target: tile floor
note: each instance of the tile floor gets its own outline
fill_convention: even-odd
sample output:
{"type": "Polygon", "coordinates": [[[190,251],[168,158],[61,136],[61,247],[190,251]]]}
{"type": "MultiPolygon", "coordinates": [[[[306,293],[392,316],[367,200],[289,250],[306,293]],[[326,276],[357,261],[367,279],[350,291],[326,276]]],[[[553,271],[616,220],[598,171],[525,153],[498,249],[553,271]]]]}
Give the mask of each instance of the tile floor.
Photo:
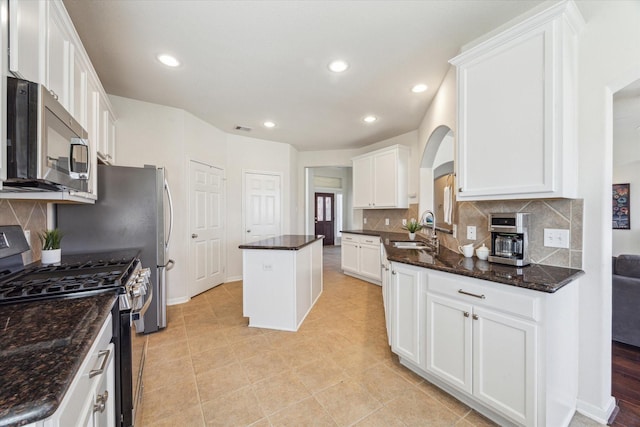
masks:
{"type": "MultiPolygon", "coordinates": [[[[380,287],[343,275],[340,271],[340,247],[325,248],[324,291],[298,332],[285,332],[247,327],[247,318],[242,317],[242,282],[234,282],[221,285],[194,298],[188,303],[168,308],[169,325],[166,330],[148,336],[148,349],[144,383],[143,427],[178,426],[412,426],[488,426],[496,425],[400,365],[388,347],[380,287]]],[[[583,427],[599,425],[577,414],[571,427],[583,427]]]]}

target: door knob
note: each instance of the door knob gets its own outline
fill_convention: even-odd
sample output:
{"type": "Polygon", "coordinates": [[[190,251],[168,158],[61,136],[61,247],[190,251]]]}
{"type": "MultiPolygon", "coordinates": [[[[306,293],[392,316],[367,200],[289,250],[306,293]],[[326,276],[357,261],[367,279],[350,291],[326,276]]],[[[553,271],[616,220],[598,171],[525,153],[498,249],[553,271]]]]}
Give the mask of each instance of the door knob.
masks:
{"type": "Polygon", "coordinates": [[[252,231],[249,229],[245,231],[248,233],[249,233],[252,231]]]}
{"type": "Polygon", "coordinates": [[[191,236],[192,239],[194,239],[198,237],[198,234],[193,233],[191,236]]]}

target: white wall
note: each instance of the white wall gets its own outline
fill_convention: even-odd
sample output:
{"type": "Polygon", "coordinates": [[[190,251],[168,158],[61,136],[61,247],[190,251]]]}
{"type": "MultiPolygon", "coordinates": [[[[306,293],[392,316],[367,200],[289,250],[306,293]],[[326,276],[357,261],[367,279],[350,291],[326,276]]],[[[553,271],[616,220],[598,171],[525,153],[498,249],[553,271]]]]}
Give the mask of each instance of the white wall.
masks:
{"type": "Polygon", "coordinates": [[[640,254],[640,248],[640,127],[640,96],[633,96],[619,99],[615,97],[613,107],[613,183],[630,183],[631,230],[613,230],[612,251],[613,255],[626,254],[640,254]]]}
{"type": "Polygon", "coordinates": [[[603,421],[608,415],[614,402],[611,396],[611,266],[610,257],[612,253],[611,209],[612,159],[612,94],[640,77],[640,1],[585,1],[577,3],[587,23],[586,27],[581,34],[578,61],[578,83],[579,197],[584,198],[584,247],[583,264],[586,274],[580,281],[580,311],[579,410],[603,421]]]}
{"type": "Polygon", "coordinates": [[[298,181],[303,181],[302,174],[298,174],[294,166],[297,162],[297,152],[288,144],[273,142],[242,136],[227,134],[227,141],[227,241],[228,245],[227,260],[227,281],[238,280],[242,278],[242,254],[238,246],[244,242],[245,231],[242,218],[243,174],[246,171],[278,173],[282,175],[282,215],[283,225],[282,234],[297,234],[297,208],[298,202],[295,198],[295,189],[298,181]]]}

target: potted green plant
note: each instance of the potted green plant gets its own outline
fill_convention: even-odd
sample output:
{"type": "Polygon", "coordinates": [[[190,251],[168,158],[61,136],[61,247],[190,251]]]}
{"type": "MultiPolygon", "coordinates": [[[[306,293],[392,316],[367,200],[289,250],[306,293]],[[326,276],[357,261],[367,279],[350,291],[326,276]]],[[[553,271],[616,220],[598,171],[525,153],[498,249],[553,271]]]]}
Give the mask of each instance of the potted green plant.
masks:
{"type": "Polygon", "coordinates": [[[403,228],[409,231],[409,236],[410,240],[414,240],[415,238],[415,233],[423,228],[423,227],[416,219],[412,218],[406,223],[406,224],[403,228]]]}
{"type": "Polygon", "coordinates": [[[58,229],[46,230],[39,234],[42,245],[41,264],[50,264],[59,263],[61,260],[61,251],[60,246],[62,237],[62,233],[58,229]]]}

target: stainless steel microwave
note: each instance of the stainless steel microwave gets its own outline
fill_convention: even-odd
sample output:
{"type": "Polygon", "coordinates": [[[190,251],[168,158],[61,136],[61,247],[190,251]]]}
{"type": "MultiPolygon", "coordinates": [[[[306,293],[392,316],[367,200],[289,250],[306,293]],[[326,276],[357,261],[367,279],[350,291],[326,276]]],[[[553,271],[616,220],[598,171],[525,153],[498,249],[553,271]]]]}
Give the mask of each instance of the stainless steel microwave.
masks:
{"type": "Polygon", "coordinates": [[[71,190],[81,192],[89,192],[90,150],[86,131],[57,100],[57,96],[51,93],[42,85],[8,76],[7,85],[7,178],[3,185],[9,187],[15,187],[25,191],[62,191],[71,190]]]}

